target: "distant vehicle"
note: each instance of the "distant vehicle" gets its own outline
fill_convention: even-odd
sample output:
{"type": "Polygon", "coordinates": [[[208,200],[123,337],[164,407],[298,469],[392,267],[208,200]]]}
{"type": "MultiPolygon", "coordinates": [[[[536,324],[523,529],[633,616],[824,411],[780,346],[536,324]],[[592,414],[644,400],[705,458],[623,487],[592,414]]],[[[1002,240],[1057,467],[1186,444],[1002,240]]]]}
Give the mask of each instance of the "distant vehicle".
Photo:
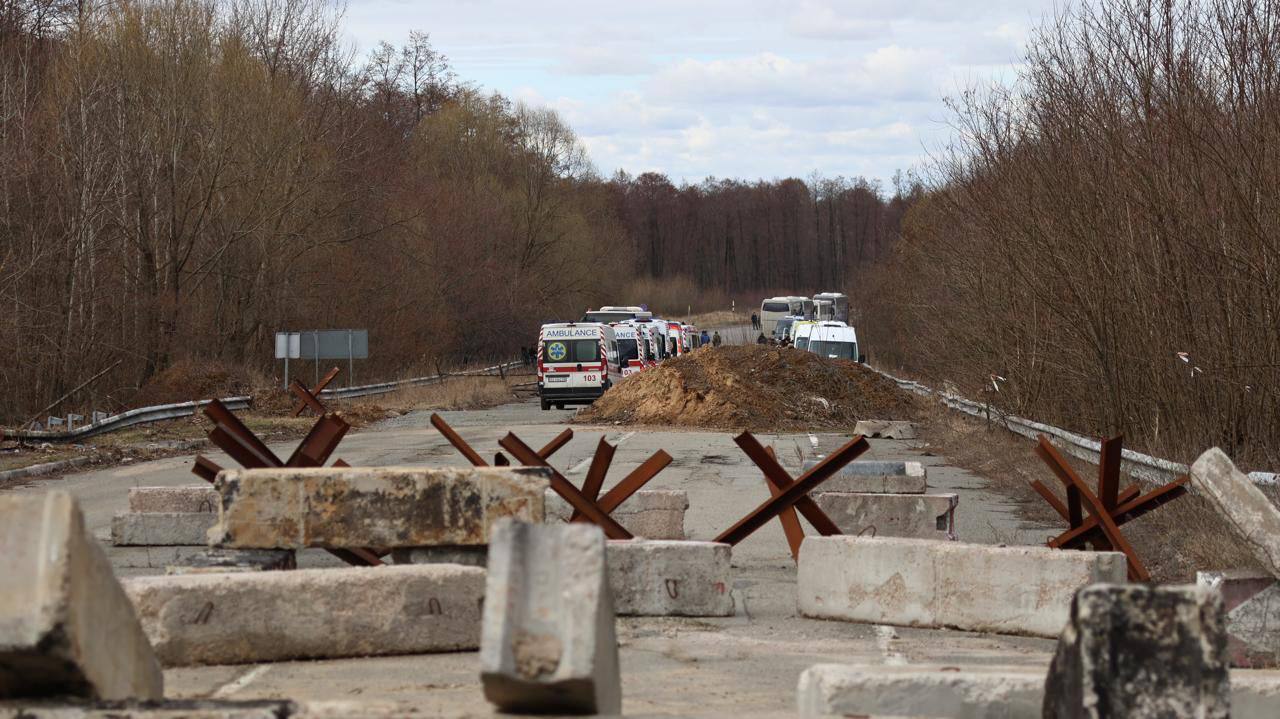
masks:
{"type": "Polygon", "coordinates": [[[790,296],[788,298],[791,311],[789,314],[807,319],[814,319],[814,303],[812,299],[800,296],[790,296]]]}
{"type": "Polygon", "coordinates": [[[794,323],[804,321],[803,316],[786,316],[776,321],[772,337],[777,340],[781,340],[790,336],[790,329],[794,323]]]}
{"type": "Polygon", "coordinates": [[[855,329],[841,322],[819,322],[812,328],[806,350],[827,358],[842,359],[857,361],[862,361],[859,351],[857,338],[855,329]]]}
{"type": "Polygon", "coordinates": [[[834,305],[832,301],[828,299],[815,299],[815,320],[820,321],[831,321],[835,319],[834,312],[834,305]]]}
{"type": "Polygon", "coordinates": [[[700,332],[697,327],[689,324],[683,324],[682,329],[685,351],[691,351],[701,346],[700,338],[700,332]]]}
{"type": "Polygon", "coordinates": [[[849,303],[847,295],[841,293],[827,292],[818,294],[813,297],[814,301],[825,300],[832,302],[832,320],[848,323],[849,319],[849,303]]]}
{"type": "Polygon", "coordinates": [[[668,355],[673,357],[678,356],[688,351],[686,337],[682,323],[674,321],[667,322],[668,336],[668,355]]]}
{"type": "Polygon", "coordinates": [[[612,327],[598,323],[555,323],[541,325],[537,355],[538,375],[538,387],[542,410],[547,410],[554,406],[563,410],[567,404],[591,404],[622,376],[618,361],[616,334],[612,327]]]}
{"type": "Polygon", "coordinates": [[[580,322],[594,322],[606,324],[611,324],[633,319],[647,319],[652,317],[652,313],[638,306],[604,306],[596,310],[589,310],[583,316],[580,322]]]}
{"type": "Polygon", "coordinates": [[[796,321],[791,325],[790,332],[791,343],[795,348],[803,350],[807,349],[808,342],[813,329],[818,323],[812,320],[796,321]]]}
{"type": "Polygon", "coordinates": [[[614,334],[617,345],[617,360],[621,374],[624,378],[637,373],[644,369],[644,364],[641,354],[641,343],[638,339],[637,330],[634,324],[627,322],[622,322],[613,325],[614,334]]]}
{"type": "Polygon", "coordinates": [[[767,335],[773,335],[777,320],[792,314],[790,297],[778,297],[767,298],[762,302],[759,317],[761,326],[760,331],[767,335]]]}
{"type": "Polygon", "coordinates": [[[641,355],[645,367],[653,366],[667,358],[667,325],[664,320],[656,318],[635,319],[627,323],[634,325],[637,329],[637,339],[642,345],[641,355]]]}

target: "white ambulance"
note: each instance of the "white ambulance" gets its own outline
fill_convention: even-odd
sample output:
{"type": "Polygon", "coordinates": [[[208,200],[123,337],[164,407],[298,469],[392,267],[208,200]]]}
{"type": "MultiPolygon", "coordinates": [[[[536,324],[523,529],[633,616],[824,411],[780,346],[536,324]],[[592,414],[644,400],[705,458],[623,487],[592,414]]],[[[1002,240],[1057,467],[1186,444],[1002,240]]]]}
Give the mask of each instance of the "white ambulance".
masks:
{"type": "Polygon", "coordinates": [[[618,362],[621,374],[624,378],[640,372],[645,368],[646,344],[638,335],[637,327],[629,322],[621,322],[612,325],[617,345],[618,362]]]}
{"type": "Polygon", "coordinates": [[[537,356],[538,372],[538,386],[542,409],[547,410],[554,406],[562,410],[567,404],[590,404],[621,378],[615,332],[612,327],[598,323],[554,323],[541,326],[537,356]]]}

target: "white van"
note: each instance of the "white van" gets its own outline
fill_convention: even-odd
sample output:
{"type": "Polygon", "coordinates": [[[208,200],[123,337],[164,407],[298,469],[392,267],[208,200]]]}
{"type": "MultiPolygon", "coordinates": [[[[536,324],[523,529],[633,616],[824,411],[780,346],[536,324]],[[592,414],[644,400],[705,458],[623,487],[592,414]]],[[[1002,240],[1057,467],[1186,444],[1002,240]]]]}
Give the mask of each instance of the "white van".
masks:
{"type": "Polygon", "coordinates": [[[630,322],[623,322],[612,325],[618,349],[618,363],[621,376],[625,378],[643,370],[645,366],[644,359],[644,342],[639,338],[636,326],[630,322]]]}
{"type": "Polygon", "coordinates": [[[861,361],[855,329],[846,325],[842,322],[829,321],[817,323],[811,331],[806,350],[827,358],[861,361]]]}
{"type": "Polygon", "coordinates": [[[818,323],[814,321],[805,320],[807,321],[798,321],[792,324],[790,332],[791,344],[797,349],[806,350],[813,330],[818,323]]]}
{"type": "Polygon", "coordinates": [[[555,323],[543,325],[540,330],[537,356],[538,386],[542,410],[548,410],[552,406],[562,409],[568,404],[590,404],[622,377],[618,361],[618,349],[614,328],[598,323],[555,323]]]}

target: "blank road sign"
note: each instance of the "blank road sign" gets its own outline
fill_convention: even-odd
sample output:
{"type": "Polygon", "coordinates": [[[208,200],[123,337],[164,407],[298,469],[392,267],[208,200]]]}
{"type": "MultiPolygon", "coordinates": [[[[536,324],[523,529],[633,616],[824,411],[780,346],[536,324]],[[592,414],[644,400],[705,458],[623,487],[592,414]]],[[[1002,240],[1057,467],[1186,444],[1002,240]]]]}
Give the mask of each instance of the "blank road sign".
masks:
{"type": "Polygon", "coordinates": [[[298,357],[305,359],[340,359],[344,358],[363,359],[368,358],[368,330],[330,330],[304,331],[297,333],[300,345],[298,357]]]}

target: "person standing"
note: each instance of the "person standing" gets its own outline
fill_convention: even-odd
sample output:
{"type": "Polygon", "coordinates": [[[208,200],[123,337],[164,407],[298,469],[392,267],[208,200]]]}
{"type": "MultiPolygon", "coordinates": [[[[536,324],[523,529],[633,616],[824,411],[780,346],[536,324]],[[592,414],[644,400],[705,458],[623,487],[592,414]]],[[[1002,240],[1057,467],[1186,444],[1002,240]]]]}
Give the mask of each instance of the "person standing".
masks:
{"type": "Polygon", "coordinates": [[[751,316],[752,329],[757,331],[760,327],[760,323],[758,315],[753,312],[751,316]]]}
{"type": "Polygon", "coordinates": [[[720,347],[722,340],[717,329],[714,333],[712,337],[712,343],[713,347],[720,347]]]}
{"type": "Polygon", "coordinates": [[[710,343],[711,339],[709,335],[706,330],[702,330],[701,333],[699,345],[704,346],[710,343]]]}

